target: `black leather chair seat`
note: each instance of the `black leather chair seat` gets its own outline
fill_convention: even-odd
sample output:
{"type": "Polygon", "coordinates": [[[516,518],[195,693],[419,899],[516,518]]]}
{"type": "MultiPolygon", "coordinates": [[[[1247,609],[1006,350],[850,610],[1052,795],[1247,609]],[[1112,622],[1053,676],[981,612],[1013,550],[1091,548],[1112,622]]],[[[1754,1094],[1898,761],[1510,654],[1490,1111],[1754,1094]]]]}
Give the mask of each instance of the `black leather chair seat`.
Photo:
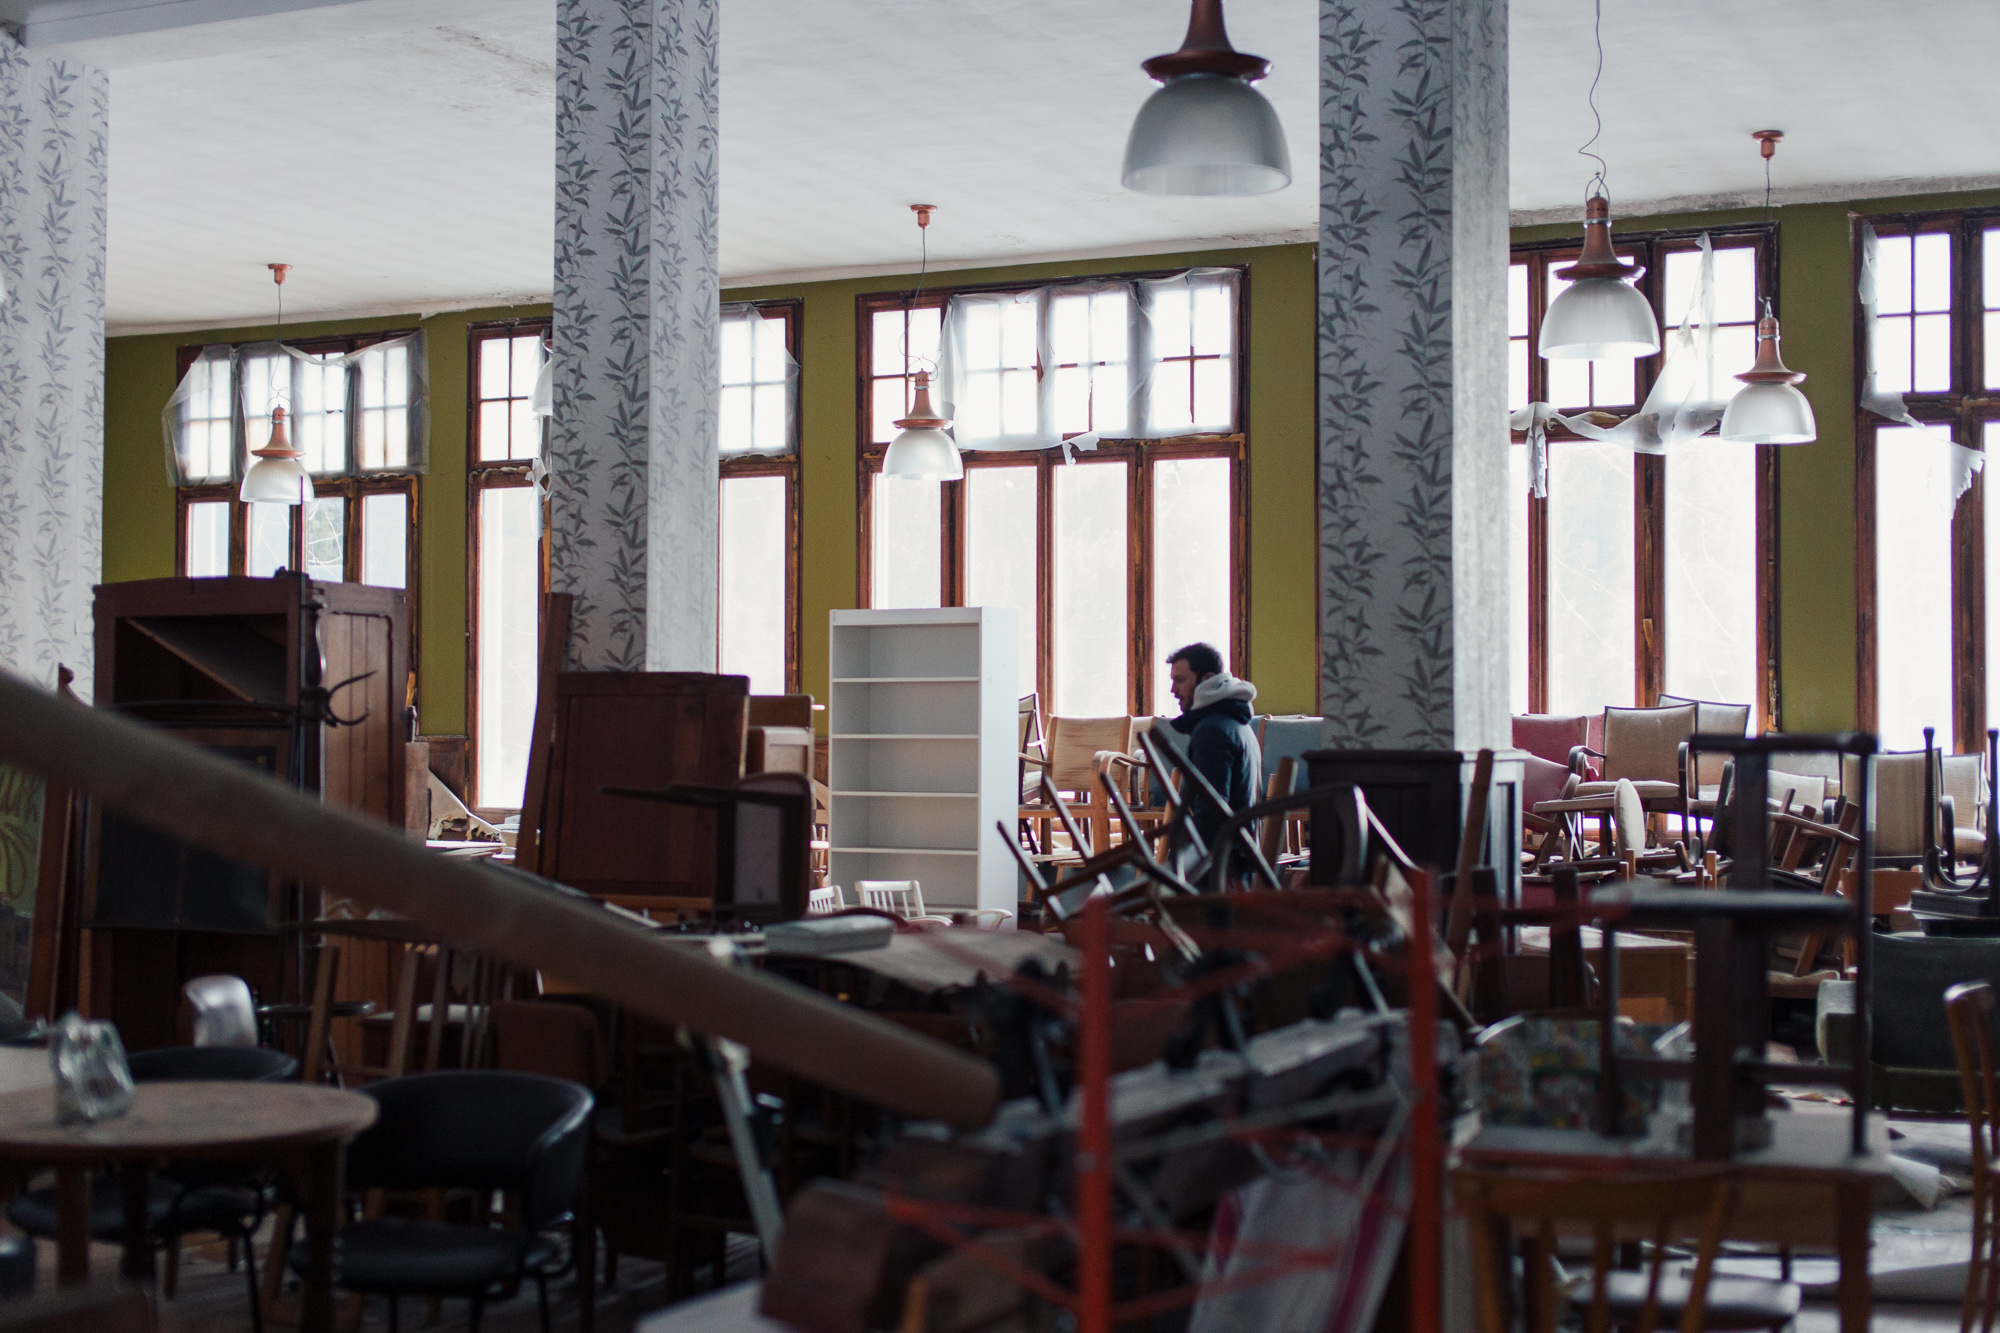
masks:
{"type": "MultiPolygon", "coordinates": [[[[154,1176],[149,1183],[148,1222],[155,1235],[198,1231],[239,1232],[255,1211],[256,1201],[241,1191],[225,1187],[191,1188],[183,1198],[181,1184],[154,1176]],[[178,1210],[173,1206],[177,1197],[181,1200],[178,1210]]],[[[90,1196],[89,1229],[92,1239],[114,1243],[121,1241],[124,1233],[123,1186],[116,1176],[101,1176],[93,1182],[90,1196]]],[[[30,1235],[53,1237],[57,1226],[56,1198],[53,1189],[39,1189],[17,1196],[6,1209],[9,1222],[30,1235]]]]}
{"type": "MultiPolygon", "coordinates": [[[[517,1276],[524,1268],[532,1271],[553,1263],[558,1257],[557,1245],[539,1234],[527,1239],[524,1263],[521,1232],[413,1219],[387,1218],[351,1223],[341,1230],[336,1255],[337,1283],[350,1290],[379,1294],[437,1294],[476,1297],[517,1276]]],[[[287,1260],[293,1271],[304,1273],[310,1251],[302,1240],[291,1247],[287,1260]]]]}
{"type": "MultiPolygon", "coordinates": [[[[1800,1313],[1801,1293],[1797,1283],[1754,1278],[1715,1276],[1710,1281],[1702,1328],[1720,1333],[1731,1330],[1772,1329],[1786,1325],[1800,1313]]],[[[1613,1325],[1634,1322],[1645,1304],[1648,1274],[1643,1271],[1614,1270],[1607,1278],[1610,1321],[1613,1325]]],[[[1657,1325],[1663,1330],[1677,1327],[1692,1284],[1685,1276],[1662,1274],[1657,1325]]],[[[1588,1280],[1572,1301],[1577,1308],[1588,1310],[1592,1297],[1588,1280]]]]}

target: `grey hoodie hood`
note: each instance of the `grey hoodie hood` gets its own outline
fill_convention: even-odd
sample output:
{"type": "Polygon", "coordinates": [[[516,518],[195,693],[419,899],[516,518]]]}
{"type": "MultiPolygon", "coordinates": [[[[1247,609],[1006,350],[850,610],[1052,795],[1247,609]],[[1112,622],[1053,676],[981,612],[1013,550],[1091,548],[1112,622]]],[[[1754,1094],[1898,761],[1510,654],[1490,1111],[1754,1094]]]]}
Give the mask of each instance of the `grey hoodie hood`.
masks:
{"type": "Polygon", "coordinates": [[[1193,694],[1189,712],[1227,700],[1236,700],[1249,704],[1257,697],[1257,687],[1250,682],[1237,678],[1226,672],[1218,673],[1199,683],[1193,694]]]}

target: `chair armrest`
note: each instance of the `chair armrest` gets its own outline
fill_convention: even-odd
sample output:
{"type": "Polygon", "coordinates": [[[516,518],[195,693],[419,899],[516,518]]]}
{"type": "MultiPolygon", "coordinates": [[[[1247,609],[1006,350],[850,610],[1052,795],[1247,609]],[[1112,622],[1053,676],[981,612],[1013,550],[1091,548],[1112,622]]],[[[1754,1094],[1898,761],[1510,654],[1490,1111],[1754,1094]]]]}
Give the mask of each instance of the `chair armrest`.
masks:
{"type": "Polygon", "coordinates": [[[1538,802],[1533,806],[1533,813],[1543,816],[1587,812],[1608,812],[1615,809],[1615,792],[1606,794],[1538,802]]]}
{"type": "Polygon", "coordinates": [[[1051,766],[1051,761],[1046,756],[1036,755],[1021,751],[1016,754],[1020,761],[1046,769],[1051,766]]]}
{"type": "Polygon", "coordinates": [[[1570,771],[1579,775],[1587,774],[1589,767],[1587,759],[1592,758],[1601,759],[1605,757],[1602,753],[1594,750],[1585,745],[1572,746],[1569,755],[1569,765],[1570,771]]]}
{"type": "Polygon", "coordinates": [[[1957,826],[1956,821],[1955,800],[1950,794],[1940,794],[1938,800],[1940,813],[1939,820],[1939,840],[1951,837],[1957,826]]]}
{"type": "Polygon", "coordinates": [[[1768,815],[1768,821],[1773,826],[1788,826],[1798,829],[1806,836],[1824,838],[1858,848],[1860,841],[1859,837],[1833,824],[1823,823],[1795,814],[1773,810],[1768,815]]]}

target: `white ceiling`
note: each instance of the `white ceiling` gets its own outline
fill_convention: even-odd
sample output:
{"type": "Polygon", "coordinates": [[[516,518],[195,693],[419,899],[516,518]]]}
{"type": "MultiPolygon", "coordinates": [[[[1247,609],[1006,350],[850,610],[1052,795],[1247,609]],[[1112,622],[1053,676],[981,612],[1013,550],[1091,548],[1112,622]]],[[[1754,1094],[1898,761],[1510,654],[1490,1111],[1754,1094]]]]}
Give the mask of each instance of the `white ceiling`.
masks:
{"type": "MultiPolygon", "coordinates": [[[[274,306],[266,261],[293,262],[286,315],[434,309],[547,297],[553,226],[554,0],[356,0],[294,13],[78,43],[69,49],[113,70],[108,318],[114,332],[264,318],[274,306]]],[[[1315,222],[1315,0],[1229,0],[1234,42],[1275,62],[1264,88],[1288,132],[1298,179],[1284,192],[1243,200],[1162,199],[1125,192],[1116,180],[1126,127],[1150,86],[1136,63],[1178,44],[1187,11],[1175,0],[722,0],[722,267],[726,282],[757,276],[901,270],[915,257],[909,202],[941,204],[931,235],[933,258],[947,264],[1307,238],[1315,222]]],[[[1616,210],[1717,201],[1762,188],[1752,129],[1787,130],[1774,175],[1786,198],[1841,198],[2000,182],[2000,96],[1989,67],[2000,40],[2000,3],[1964,0],[1886,7],[1875,0],[1607,1],[1603,141],[1616,210]]],[[[1513,205],[1518,220],[1575,205],[1588,172],[1573,151],[1589,130],[1590,0],[1514,0],[1511,24],[1513,205]]]]}

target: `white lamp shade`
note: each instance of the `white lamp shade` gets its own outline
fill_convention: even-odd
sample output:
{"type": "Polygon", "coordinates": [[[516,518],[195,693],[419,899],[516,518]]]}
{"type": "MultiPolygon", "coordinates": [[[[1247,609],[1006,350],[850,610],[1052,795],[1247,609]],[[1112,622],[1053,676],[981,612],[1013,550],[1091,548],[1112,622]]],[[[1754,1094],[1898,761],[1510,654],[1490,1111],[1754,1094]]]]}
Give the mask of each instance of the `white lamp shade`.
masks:
{"type": "Polygon", "coordinates": [[[531,392],[530,401],[530,411],[532,415],[548,417],[553,415],[552,395],[553,355],[548,353],[544,358],[531,392]]]}
{"type": "Polygon", "coordinates": [[[1617,278],[1579,278],[1561,292],[1547,310],[1541,327],[1539,354],[1546,359],[1632,359],[1656,353],[1660,347],[1660,332],[1651,306],[1644,294],[1617,278]]]}
{"type": "Polygon", "coordinates": [[[1242,196],[1270,192],[1286,187],[1293,179],[1285,139],[1275,111],[1264,97],[1242,78],[1199,73],[1176,76],[1152,94],[1140,109],[1129,135],[1122,175],[1123,185],[1139,192],[1185,196],[1242,196]]]}
{"type": "Polygon", "coordinates": [[[963,475],[963,465],[957,448],[950,436],[937,428],[913,427],[901,431],[892,441],[885,452],[882,471],[884,476],[915,480],[959,480],[963,475]]]}
{"type": "Polygon", "coordinates": [[[240,499],[247,503],[276,503],[296,506],[305,503],[313,494],[312,479],[296,457],[269,457],[255,459],[244,475],[240,489],[240,499]]]}
{"type": "Polygon", "coordinates": [[[1816,422],[1809,400],[1793,385],[1781,383],[1752,383],[1744,386],[1727,405],[1719,429],[1720,438],[1741,443],[1783,445],[1812,442],[1816,437],[1816,422]]]}

